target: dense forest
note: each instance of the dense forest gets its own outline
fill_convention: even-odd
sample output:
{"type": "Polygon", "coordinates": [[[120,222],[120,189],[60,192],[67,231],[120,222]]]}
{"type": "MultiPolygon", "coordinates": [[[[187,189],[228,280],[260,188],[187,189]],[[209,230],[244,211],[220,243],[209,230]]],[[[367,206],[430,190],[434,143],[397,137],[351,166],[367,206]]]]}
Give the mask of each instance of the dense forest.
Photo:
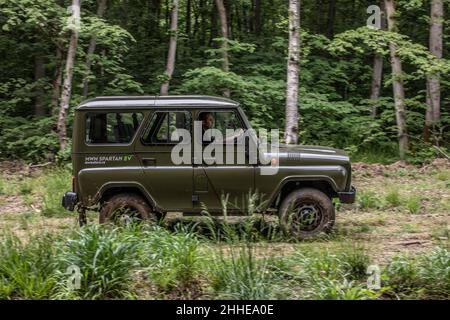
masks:
{"type": "Polygon", "coordinates": [[[187,94],[222,95],[240,102],[255,128],[280,128],[287,143],[328,145],[345,149],[358,160],[387,162],[403,158],[411,162],[423,162],[436,156],[448,154],[450,142],[450,64],[448,60],[450,21],[447,14],[450,4],[448,0],[395,0],[375,1],[353,0],[119,0],[0,0],[0,159],[22,159],[28,162],[61,161],[69,158],[72,114],[77,104],[88,98],[103,95],[169,95],[187,94]]]}

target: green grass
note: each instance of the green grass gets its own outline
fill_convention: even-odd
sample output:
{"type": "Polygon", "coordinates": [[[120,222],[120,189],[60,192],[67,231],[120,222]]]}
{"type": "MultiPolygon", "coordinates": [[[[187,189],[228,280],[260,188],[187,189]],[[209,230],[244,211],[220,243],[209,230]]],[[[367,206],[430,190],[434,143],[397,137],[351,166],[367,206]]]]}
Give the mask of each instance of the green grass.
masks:
{"type": "Polygon", "coordinates": [[[393,207],[398,207],[401,203],[401,199],[399,191],[397,188],[391,188],[385,196],[385,200],[387,204],[393,207]]]}
{"type": "Polygon", "coordinates": [[[55,291],[55,280],[53,276],[56,268],[55,240],[54,236],[42,235],[32,237],[25,243],[15,236],[8,234],[1,239],[0,246],[0,299],[12,299],[16,298],[33,299],[49,299],[55,291]]]}
{"type": "Polygon", "coordinates": [[[429,253],[418,257],[409,257],[404,255],[393,258],[389,265],[385,268],[383,276],[385,284],[390,288],[389,293],[401,298],[425,299],[446,299],[450,298],[450,253],[448,248],[438,247],[429,253]]]}
{"type": "Polygon", "coordinates": [[[215,255],[213,260],[209,268],[209,274],[212,289],[214,290],[215,298],[246,300],[253,300],[270,299],[272,295],[273,277],[269,274],[268,260],[264,258],[256,258],[254,248],[249,244],[238,247],[229,247],[229,257],[221,251],[215,255]]]}
{"type": "Polygon", "coordinates": [[[45,216],[59,216],[64,215],[68,213],[61,205],[61,197],[64,192],[71,190],[71,174],[68,170],[62,169],[53,169],[51,173],[47,173],[37,180],[37,186],[36,184],[38,194],[40,194],[42,198],[42,214],[45,216]]]}
{"type": "Polygon", "coordinates": [[[405,205],[409,212],[409,213],[414,214],[418,214],[422,206],[421,201],[422,203],[422,198],[419,196],[414,195],[407,198],[405,205]]]}
{"type": "Polygon", "coordinates": [[[137,262],[138,238],[122,233],[118,230],[96,225],[92,225],[82,229],[60,249],[58,257],[59,269],[57,274],[59,291],[57,296],[63,298],[92,299],[122,298],[130,295],[129,289],[132,279],[130,271],[137,267],[137,262]],[[68,276],[65,271],[74,266],[81,270],[80,288],[75,289],[67,285],[68,276]]]}
{"type": "Polygon", "coordinates": [[[380,200],[375,193],[375,192],[368,190],[369,191],[364,191],[359,194],[357,198],[357,201],[360,208],[365,209],[377,208],[380,207],[380,200]]]}
{"type": "Polygon", "coordinates": [[[146,268],[149,277],[162,293],[179,295],[184,298],[192,298],[191,294],[198,294],[197,281],[197,277],[201,268],[201,264],[205,258],[200,249],[201,243],[196,234],[184,229],[178,230],[174,233],[160,227],[155,227],[143,228],[137,227],[137,235],[140,239],[139,257],[141,266],[146,268]]]}

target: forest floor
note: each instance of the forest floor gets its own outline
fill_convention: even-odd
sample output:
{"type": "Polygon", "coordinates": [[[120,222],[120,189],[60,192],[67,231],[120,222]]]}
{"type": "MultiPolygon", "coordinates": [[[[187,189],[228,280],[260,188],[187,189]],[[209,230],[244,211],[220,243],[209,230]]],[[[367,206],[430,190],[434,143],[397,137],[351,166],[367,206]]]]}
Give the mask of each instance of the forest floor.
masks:
{"type": "MultiPolygon", "coordinates": [[[[267,257],[287,256],[299,250],[332,250],[343,246],[356,245],[363,247],[372,264],[386,265],[395,256],[406,254],[413,256],[429,252],[434,248],[441,245],[448,246],[450,242],[450,161],[437,159],[430,164],[422,167],[407,165],[399,162],[389,165],[353,163],[353,183],[358,191],[356,204],[337,204],[335,232],[329,235],[306,241],[286,241],[281,238],[268,240],[261,236],[261,241],[254,244],[256,256],[267,257]]],[[[76,213],[66,211],[60,207],[60,199],[63,192],[70,189],[71,175],[69,169],[55,168],[33,168],[16,162],[1,162],[0,167],[0,235],[11,232],[26,242],[30,236],[47,233],[60,234],[78,230],[76,213]]],[[[192,218],[182,218],[175,213],[167,215],[166,220],[170,230],[171,221],[192,221],[192,218]]],[[[97,224],[98,213],[88,212],[89,224],[97,224]]],[[[219,249],[222,245],[211,243],[213,248],[219,249]]]]}

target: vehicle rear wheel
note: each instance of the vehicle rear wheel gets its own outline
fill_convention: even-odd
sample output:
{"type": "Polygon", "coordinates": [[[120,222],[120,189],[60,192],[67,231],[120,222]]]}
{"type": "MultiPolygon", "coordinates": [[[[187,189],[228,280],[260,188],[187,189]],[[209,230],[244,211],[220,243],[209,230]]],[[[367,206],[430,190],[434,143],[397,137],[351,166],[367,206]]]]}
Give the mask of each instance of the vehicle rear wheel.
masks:
{"type": "Polygon", "coordinates": [[[120,225],[124,225],[145,220],[153,223],[157,223],[157,217],[147,202],[141,196],[134,194],[118,194],[108,199],[103,205],[100,211],[99,219],[99,223],[104,223],[108,222],[120,225]]]}
{"type": "Polygon", "coordinates": [[[301,239],[305,239],[313,237],[322,232],[329,232],[333,227],[335,220],[335,210],[332,201],[326,194],[319,190],[311,188],[303,188],[291,192],[283,201],[279,210],[280,226],[285,234],[301,239]]]}

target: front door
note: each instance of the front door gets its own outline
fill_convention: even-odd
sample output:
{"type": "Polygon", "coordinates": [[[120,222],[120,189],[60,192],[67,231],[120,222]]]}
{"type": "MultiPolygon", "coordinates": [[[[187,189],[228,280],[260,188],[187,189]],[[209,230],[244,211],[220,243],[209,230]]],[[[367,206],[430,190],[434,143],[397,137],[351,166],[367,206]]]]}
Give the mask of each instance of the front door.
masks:
{"type": "MultiPolygon", "coordinates": [[[[199,110],[196,114],[196,120],[202,122],[202,131],[201,129],[203,158],[201,165],[194,166],[194,193],[198,201],[194,204],[195,208],[203,208],[210,212],[221,212],[225,204],[228,211],[234,211],[245,212],[248,202],[249,195],[254,191],[254,179],[255,169],[253,165],[249,164],[245,154],[245,149],[242,145],[245,139],[240,139],[246,127],[236,110],[225,109],[227,110],[199,110]],[[214,134],[219,134],[224,139],[218,139],[214,134]],[[208,139],[210,132],[213,137],[208,139]],[[209,131],[208,129],[214,129],[218,131],[209,131]],[[221,149],[223,152],[216,152],[221,149]]],[[[193,139],[199,139],[195,134],[193,139]]],[[[195,157],[199,156],[194,154],[195,157]]]]}
{"type": "Polygon", "coordinates": [[[179,144],[180,140],[175,133],[178,129],[183,129],[191,131],[192,116],[190,111],[169,109],[170,110],[157,110],[150,115],[149,120],[142,136],[136,147],[136,153],[140,160],[145,178],[145,186],[159,207],[166,211],[190,211],[193,209],[192,200],[193,190],[192,186],[193,172],[193,167],[191,163],[177,165],[172,162],[171,154],[175,145],[179,144]]]}

